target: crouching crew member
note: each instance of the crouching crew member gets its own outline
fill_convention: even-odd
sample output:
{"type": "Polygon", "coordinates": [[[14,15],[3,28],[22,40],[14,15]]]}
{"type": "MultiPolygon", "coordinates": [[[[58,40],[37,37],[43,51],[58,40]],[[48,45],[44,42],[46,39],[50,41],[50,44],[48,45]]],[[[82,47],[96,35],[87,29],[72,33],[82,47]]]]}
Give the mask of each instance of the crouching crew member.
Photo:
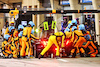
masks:
{"type": "Polygon", "coordinates": [[[83,34],[82,31],[78,30],[77,29],[76,31],[77,27],[73,27],[72,30],[73,31],[72,34],[71,42],[73,42],[74,49],[71,50],[71,53],[72,57],[75,57],[77,53],[81,52],[80,53],[81,57],[85,56],[85,51],[82,47],[82,45],[85,41],[86,43],[86,39],[85,39],[83,34]]]}
{"type": "Polygon", "coordinates": [[[82,46],[85,48],[87,56],[94,57],[98,54],[98,52],[97,48],[91,39],[91,36],[89,31],[86,31],[85,27],[83,24],[79,25],[79,29],[81,30],[84,35],[84,36],[87,41],[85,45],[82,46]],[[88,52],[87,50],[88,48],[88,52]]]}
{"type": "Polygon", "coordinates": [[[11,53],[10,47],[11,47],[10,35],[6,34],[4,37],[4,41],[2,43],[2,52],[4,56],[4,58],[9,58],[9,56],[11,53]]]}

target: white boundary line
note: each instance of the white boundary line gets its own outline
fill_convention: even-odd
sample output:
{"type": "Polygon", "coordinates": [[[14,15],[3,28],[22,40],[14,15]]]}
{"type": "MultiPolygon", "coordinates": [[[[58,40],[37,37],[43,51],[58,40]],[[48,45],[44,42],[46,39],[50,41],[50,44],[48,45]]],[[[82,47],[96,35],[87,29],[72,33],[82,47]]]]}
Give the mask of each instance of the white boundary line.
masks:
{"type": "Polygon", "coordinates": [[[62,59],[57,59],[57,60],[65,62],[69,62],[69,61],[62,59]]]}

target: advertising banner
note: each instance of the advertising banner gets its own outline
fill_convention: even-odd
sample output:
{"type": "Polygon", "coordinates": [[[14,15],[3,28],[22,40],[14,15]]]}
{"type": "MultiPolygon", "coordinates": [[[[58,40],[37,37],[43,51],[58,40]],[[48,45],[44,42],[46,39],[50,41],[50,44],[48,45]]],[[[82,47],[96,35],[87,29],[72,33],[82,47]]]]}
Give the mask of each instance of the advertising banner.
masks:
{"type": "Polygon", "coordinates": [[[82,0],[82,3],[92,3],[92,0],[82,0]]]}
{"type": "Polygon", "coordinates": [[[63,5],[69,5],[70,4],[69,0],[60,0],[60,4],[63,5]]]}

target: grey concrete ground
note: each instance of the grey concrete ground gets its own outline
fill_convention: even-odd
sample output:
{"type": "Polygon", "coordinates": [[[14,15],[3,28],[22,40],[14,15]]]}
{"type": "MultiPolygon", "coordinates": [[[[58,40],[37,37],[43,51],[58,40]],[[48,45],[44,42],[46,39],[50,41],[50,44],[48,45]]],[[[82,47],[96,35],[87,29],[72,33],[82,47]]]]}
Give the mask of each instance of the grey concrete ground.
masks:
{"type": "Polygon", "coordinates": [[[100,57],[96,57],[94,58],[63,58],[59,59],[49,58],[44,58],[40,59],[40,60],[36,58],[30,59],[0,59],[0,67],[100,67],[100,57]]]}

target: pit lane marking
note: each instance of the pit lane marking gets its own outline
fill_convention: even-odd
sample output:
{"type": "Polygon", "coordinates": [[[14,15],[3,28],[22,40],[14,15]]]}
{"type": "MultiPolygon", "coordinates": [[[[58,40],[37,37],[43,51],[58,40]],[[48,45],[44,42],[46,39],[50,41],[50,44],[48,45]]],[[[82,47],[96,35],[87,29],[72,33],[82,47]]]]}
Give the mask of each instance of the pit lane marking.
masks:
{"type": "Polygon", "coordinates": [[[56,59],[63,62],[69,62],[69,61],[62,59],[56,59]]]}

